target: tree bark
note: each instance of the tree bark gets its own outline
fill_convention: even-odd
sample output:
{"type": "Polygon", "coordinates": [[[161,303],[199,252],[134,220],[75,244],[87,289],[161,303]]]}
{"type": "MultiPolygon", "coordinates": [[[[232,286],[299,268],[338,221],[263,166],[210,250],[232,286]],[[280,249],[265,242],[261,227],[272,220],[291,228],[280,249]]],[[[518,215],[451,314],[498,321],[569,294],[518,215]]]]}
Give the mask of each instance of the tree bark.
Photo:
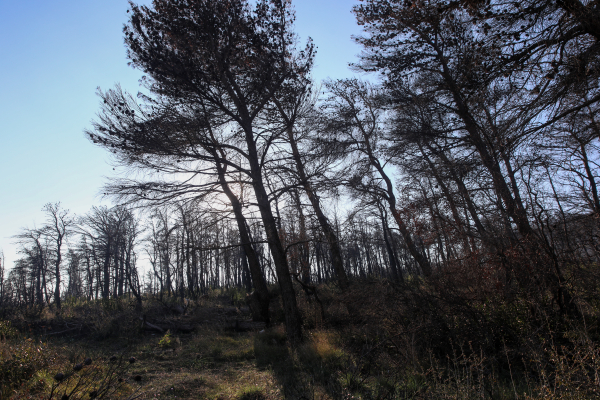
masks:
{"type": "Polygon", "coordinates": [[[269,247],[275,266],[279,285],[281,292],[285,315],[286,331],[288,338],[293,346],[296,345],[302,341],[302,332],[301,328],[302,322],[297,303],[285,251],[281,242],[277,226],[263,181],[261,168],[253,131],[251,123],[246,118],[246,122],[241,125],[244,130],[248,152],[248,158],[251,172],[252,183],[261,217],[265,230],[269,247]]]}
{"type": "Polygon", "coordinates": [[[320,204],[320,200],[316,192],[308,179],[294,135],[292,126],[288,126],[287,131],[289,140],[292,150],[293,157],[296,165],[296,169],[302,185],[313,208],[331,251],[332,265],[336,273],[341,290],[346,290],[349,286],[349,280],[344,268],[341,252],[337,236],[334,231],[328,219],[323,212],[320,204]]]}
{"type": "Polygon", "coordinates": [[[221,162],[216,163],[219,182],[223,191],[231,203],[238,229],[242,245],[249,268],[253,286],[255,290],[255,295],[260,306],[260,313],[265,323],[270,324],[270,317],[269,306],[270,300],[266,280],[262,271],[258,257],[251,243],[250,236],[248,232],[245,216],[243,214],[242,206],[237,196],[233,193],[226,179],[225,170],[221,162]]]}

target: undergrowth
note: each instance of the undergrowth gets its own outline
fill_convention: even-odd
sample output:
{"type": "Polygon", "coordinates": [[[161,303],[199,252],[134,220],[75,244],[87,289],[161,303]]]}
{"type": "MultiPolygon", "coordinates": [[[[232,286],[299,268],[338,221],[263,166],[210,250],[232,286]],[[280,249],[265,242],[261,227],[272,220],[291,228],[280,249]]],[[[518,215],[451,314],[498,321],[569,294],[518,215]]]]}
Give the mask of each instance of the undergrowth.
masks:
{"type": "Polygon", "coordinates": [[[412,278],[402,284],[379,280],[357,282],[343,296],[335,286],[321,285],[310,297],[298,288],[298,297],[305,323],[305,342],[294,348],[290,347],[280,320],[275,318],[274,326],[247,331],[236,331],[240,319],[251,317],[241,300],[246,297],[242,291],[220,291],[186,305],[186,315],[165,314],[178,303],[175,298],[145,299],[143,311],[144,318],[173,328],[162,332],[142,329],[140,314],[124,299],[105,302],[67,301],[60,312],[47,307],[13,312],[12,318],[0,321],[0,399],[197,399],[499,399],[583,399],[600,398],[599,301],[587,291],[578,305],[579,315],[564,314],[552,304],[551,296],[542,302],[521,291],[510,295],[470,293],[455,287],[449,292],[438,282],[412,278]],[[193,332],[177,332],[177,321],[195,326],[193,332]]]}

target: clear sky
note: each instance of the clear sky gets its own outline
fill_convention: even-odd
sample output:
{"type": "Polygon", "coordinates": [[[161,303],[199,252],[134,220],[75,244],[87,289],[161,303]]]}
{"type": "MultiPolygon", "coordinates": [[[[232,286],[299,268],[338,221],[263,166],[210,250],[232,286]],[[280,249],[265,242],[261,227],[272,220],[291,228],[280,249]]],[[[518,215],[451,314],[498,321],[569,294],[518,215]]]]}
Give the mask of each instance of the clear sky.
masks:
{"type": "MultiPolygon", "coordinates": [[[[100,190],[107,177],[115,175],[107,153],[91,144],[83,135],[83,130],[89,126],[99,107],[96,88],[108,89],[119,83],[126,90],[137,93],[140,73],[127,66],[121,28],[127,20],[127,0],[0,0],[0,250],[4,251],[8,269],[19,256],[12,237],[24,227],[32,228],[43,224],[44,216],[41,210],[45,203],[60,201],[64,207],[77,214],[85,214],[93,205],[110,204],[109,200],[100,198],[100,190]]],[[[318,81],[328,78],[345,78],[355,75],[347,66],[355,60],[361,49],[351,40],[351,35],[361,33],[350,10],[357,0],[296,0],[296,30],[303,42],[310,35],[318,47],[314,77],[318,81]]],[[[139,0],[137,4],[150,4],[151,0],[139,0]]]]}

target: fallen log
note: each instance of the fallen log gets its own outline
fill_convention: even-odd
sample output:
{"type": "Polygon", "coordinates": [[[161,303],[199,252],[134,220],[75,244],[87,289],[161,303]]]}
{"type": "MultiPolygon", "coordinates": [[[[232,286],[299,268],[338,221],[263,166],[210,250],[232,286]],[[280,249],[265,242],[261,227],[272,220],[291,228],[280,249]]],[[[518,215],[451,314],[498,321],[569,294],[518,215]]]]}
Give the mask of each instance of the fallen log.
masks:
{"type": "Polygon", "coordinates": [[[142,324],[142,328],[146,330],[155,331],[159,332],[164,334],[168,329],[173,332],[190,333],[194,330],[193,326],[181,324],[178,324],[172,321],[168,321],[164,323],[151,323],[144,318],[139,318],[143,321],[142,324]]]}
{"type": "Polygon", "coordinates": [[[142,319],[142,317],[140,317],[140,320],[142,320],[142,328],[148,330],[152,330],[157,331],[160,333],[165,333],[165,330],[158,326],[151,323],[147,321],[145,315],[142,319]]]}

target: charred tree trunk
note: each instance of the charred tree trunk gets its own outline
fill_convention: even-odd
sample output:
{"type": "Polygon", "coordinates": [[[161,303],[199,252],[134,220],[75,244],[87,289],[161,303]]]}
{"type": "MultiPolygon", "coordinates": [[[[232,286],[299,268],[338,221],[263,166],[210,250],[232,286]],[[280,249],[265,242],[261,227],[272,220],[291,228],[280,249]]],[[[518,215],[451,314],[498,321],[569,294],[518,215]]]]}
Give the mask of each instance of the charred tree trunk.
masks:
{"type": "Polygon", "coordinates": [[[285,251],[280,239],[277,224],[272,212],[268,196],[263,182],[262,169],[259,162],[260,158],[257,150],[252,126],[247,117],[243,125],[248,149],[248,156],[252,177],[252,183],[261,217],[265,230],[271,254],[274,262],[282,298],[285,315],[286,332],[292,345],[298,344],[302,340],[301,321],[301,316],[297,305],[295,293],[293,286],[285,251]]]}
{"type": "Polygon", "coordinates": [[[310,182],[306,174],[304,166],[297,144],[291,125],[287,130],[289,143],[290,142],[298,176],[303,187],[312,206],[331,251],[332,265],[336,273],[341,290],[346,290],[349,286],[349,280],[344,268],[343,261],[337,235],[335,233],[328,219],[322,210],[319,197],[310,182]]]}

